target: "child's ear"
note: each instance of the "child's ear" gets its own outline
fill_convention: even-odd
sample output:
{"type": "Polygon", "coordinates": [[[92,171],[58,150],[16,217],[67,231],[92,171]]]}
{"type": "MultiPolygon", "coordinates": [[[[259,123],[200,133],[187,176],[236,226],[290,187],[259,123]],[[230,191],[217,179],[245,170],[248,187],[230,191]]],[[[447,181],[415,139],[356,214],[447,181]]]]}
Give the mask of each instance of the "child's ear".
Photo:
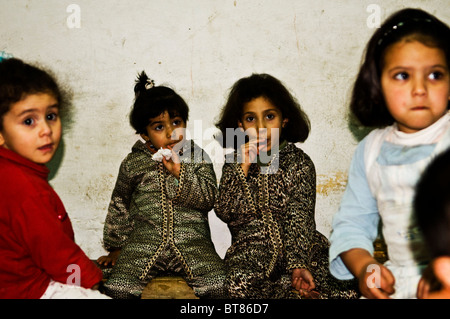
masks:
{"type": "Polygon", "coordinates": [[[147,135],[143,133],[139,135],[147,142],[149,141],[149,139],[147,135]]]}
{"type": "Polygon", "coordinates": [[[0,131],[0,146],[3,146],[5,144],[5,140],[2,133],[0,131]]]}
{"type": "Polygon", "coordinates": [[[437,257],[433,262],[433,270],[436,277],[439,281],[446,289],[450,289],[450,256],[440,256],[442,257],[437,257]]]}
{"type": "Polygon", "coordinates": [[[286,117],[284,120],[283,118],[282,127],[283,129],[287,124],[289,121],[288,117],[287,119],[286,117]]]}

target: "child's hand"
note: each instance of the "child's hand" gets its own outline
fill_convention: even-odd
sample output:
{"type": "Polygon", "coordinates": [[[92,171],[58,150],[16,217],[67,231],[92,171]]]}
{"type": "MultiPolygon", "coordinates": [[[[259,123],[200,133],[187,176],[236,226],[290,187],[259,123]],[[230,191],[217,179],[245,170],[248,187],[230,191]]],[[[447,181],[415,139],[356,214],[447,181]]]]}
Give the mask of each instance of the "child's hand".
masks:
{"type": "Polygon", "coordinates": [[[369,299],[389,299],[389,296],[395,292],[394,283],[395,285],[395,279],[393,275],[390,270],[383,265],[377,263],[379,271],[367,271],[368,264],[359,277],[359,287],[362,295],[369,299]]]}
{"type": "Polygon", "coordinates": [[[262,146],[261,145],[262,142],[265,142],[265,139],[259,139],[255,138],[250,138],[250,140],[246,143],[241,146],[242,161],[241,166],[243,170],[245,175],[247,176],[251,163],[255,162],[255,160],[258,154],[259,154],[259,150],[262,146]]]}
{"type": "Polygon", "coordinates": [[[171,147],[168,148],[172,151],[172,157],[168,160],[167,161],[164,157],[162,160],[163,164],[166,168],[174,177],[178,179],[180,178],[181,164],[178,154],[174,151],[175,150],[171,147]]]}
{"type": "Polygon", "coordinates": [[[118,250],[111,251],[108,255],[99,257],[97,260],[97,263],[102,266],[107,266],[111,264],[111,266],[114,266],[116,263],[121,251],[120,249],[116,249],[118,250]]]}
{"type": "Polygon", "coordinates": [[[360,248],[354,248],[340,254],[340,256],[345,265],[356,278],[358,279],[360,291],[363,296],[370,299],[389,299],[389,295],[393,294],[395,291],[394,287],[395,279],[392,273],[384,266],[378,263],[367,250],[360,248]]]}
{"type": "Polygon", "coordinates": [[[432,299],[436,298],[440,299],[446,292],[444,291],[448,290],[448,281],[450,270],[450,257],[442,256],[433,260],[425,269],[419,282],[417,290],[417,298],[422,299],[432,299]]]}
{"type": "Polygon", "coordinates": [[[299,291],[300,295],[304,297],[314,297],[309,295],[315,287],[315,283],[314,282],[313,277],[310,272],[306,269],[293,269],[292,274],[292,287],[298,291],[299,291]]]}
{"type": "Polygon", "coordinates": [[[430,282],[434,282],[436,280],[431,267],[428,264],[428,267],[424,270],[421,278],[418,284],[417,291],[417,298],[420,299],[425,299],[429,296],[430,288],[430,282]]]}

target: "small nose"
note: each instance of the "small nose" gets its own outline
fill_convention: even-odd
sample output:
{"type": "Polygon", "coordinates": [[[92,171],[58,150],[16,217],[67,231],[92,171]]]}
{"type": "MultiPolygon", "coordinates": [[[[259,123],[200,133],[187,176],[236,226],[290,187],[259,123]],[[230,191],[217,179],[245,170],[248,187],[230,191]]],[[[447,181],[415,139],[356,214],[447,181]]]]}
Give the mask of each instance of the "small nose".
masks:
{"type": "Polygon", "coordinates": [[[256,127],[257,131],[262,130],[260,129],[264,129],[266,128],[266,124],[262,118],[259,118],[256,122],[256,127]]]}
{"type": "Polygon", "coordinates": [[[166,132],[167,139],[168,138],[170,139],[172,136],[174,129],[172,126],[168,126],[166,132]]]}
{"type": "Polygon", "coordinates": [[[412,94],[414,96],[421,96],[426,94],[427,92],[427,90],[425,80],[424,80],[420,78],[419,79],[415,79],[413,83],[412,94]]]}
{"type": "Polygon", "coordinates": [[[40,135],[43,136],[49,135],[50,137],[52,134],[52,128],[50,124],[45,120],[43,121],[42,121],[39,127],[40,129],[40,135]]]}

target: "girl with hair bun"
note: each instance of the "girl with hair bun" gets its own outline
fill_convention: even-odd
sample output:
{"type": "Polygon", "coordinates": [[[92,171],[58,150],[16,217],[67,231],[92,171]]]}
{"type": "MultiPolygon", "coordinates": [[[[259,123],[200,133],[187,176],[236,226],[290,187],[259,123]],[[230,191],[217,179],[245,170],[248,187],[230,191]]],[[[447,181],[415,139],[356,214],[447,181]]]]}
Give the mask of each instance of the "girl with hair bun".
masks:
{"type": "Polygon", "coordinates": [[[110,255],[99,257],[98,262],[102,265],[114,265],[110,276],[105,285],[105,292],[113,298],[138,298],[149,281],[158,276],[172,274],[182,276],[193,289],[196,296],[204,298],[224,298],[223,282],[225,273],[223,261],[218,255],[211,240],[207,214],[213,207],[217,194],[217,182],[211,161],[206,153],[192,141],[185,140],[185,131],[189,110],[185,101],[171,88],[164,86],[157,86],[143,71],[137,79],[135,87],[135,100],[130,116],[131,125],[144,141],[138,140],[121,164],[116,184],[113,191],[104,228],[104,245],[110,255]]]}

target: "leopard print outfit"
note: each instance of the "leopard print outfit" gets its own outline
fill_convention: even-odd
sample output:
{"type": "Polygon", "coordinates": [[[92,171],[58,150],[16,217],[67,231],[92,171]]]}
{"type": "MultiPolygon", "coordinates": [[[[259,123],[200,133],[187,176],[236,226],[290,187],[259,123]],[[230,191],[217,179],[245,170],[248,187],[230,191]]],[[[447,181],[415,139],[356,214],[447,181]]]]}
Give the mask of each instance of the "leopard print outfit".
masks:
{"type": "Polygon", "coordinates": [[[191,141],[185,143],[182,150],[180,179],[177,179],[166,170],[161,162],[157,162],[152,159],[152,154],[141,141],[137,141],[128,156],[123,160],[112,196],[104,226],[104,247],[108,250],[120,248],[121,252],[116,264],[110,272],[104,286],[106,294],[116,298],[128,298],[139,297],[147,283],[156,276],[166,275],[168,273],[182,275],[198,297],[207,298],[223,298],[225,290],[223,286],[225,275],[224,263],[217,253],[211,239],[207,213],[212,209],[217,196],[217,182],[212,163],[206,153],[191,141]]]}
{"type": "MultiPolygon", "coordinates": [[[[246,178],[238,161],[226,161],[223,167],[219,190],[219,197],[215,205],[215,211],[218,217],[228,225],[232,236],[232,243],[225,256],[225,262],[228,270],[226,282],[226,287],[231,298],[300,298],[299,294],[295,293],[291,287],[291,278],[292,268],[307,268],[313,276],[320,298],[359,298],[356,281],[339,281],[329,273],[328,254],[329,243],[325,236],[317,231],[314,216],[316,192],[316,177],[314,165],[308,155],[291,143],[285,143],[273,157],[268,167],[252,163],[246,178]]],[[[235,152],[234,159],[238,158],[235,152]]]]}

